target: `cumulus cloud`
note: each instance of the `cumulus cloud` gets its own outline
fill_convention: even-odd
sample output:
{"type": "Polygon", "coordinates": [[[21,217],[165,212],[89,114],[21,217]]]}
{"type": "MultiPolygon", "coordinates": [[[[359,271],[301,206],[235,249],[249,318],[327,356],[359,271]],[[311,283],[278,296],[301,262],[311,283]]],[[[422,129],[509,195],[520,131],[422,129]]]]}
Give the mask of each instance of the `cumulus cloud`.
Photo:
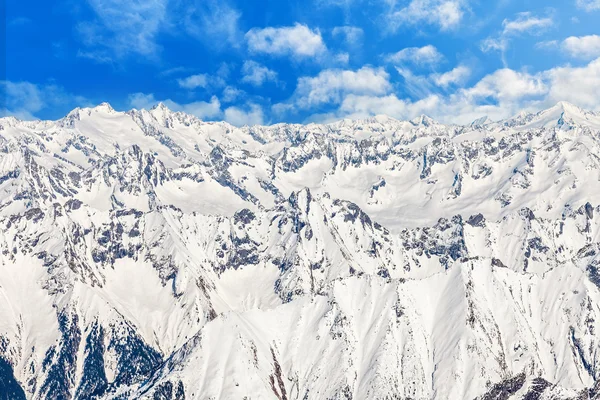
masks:
{"type": "Polygon", "coordinates": [[[459,26],[467,8],[465,1],[457,0],[411,0],[407,6],[399,9],[395,6],[396,2],[392,0],[386,0],[392,6],[391,10],[387,15],[387,19],[390,25],[390,29],[395,30],[404,25],[413,25],[427,23],[425,24],[436,25],[443,31],[447,31],[455,28],[459,26]]]}
{"type": "Polygon", "coordinates": [[[409,62],[418,65],[429,65],[438,64],[443,58],[442,54],[438,51],[436,47],[432,45],[427,45],[423,47],[411,47],[400,50],[396,53],[385,56],[386,61],[393,63],[404,63],[409,62]]]}
{"type": "MultiPolygon", "coordinates": [[[[411,75],[410,71],[400,70],[407,83],[401,89],[406,93],[411,93],[410,97],[402,98],[398,92],[386,91],[382,93],[361,93],[347,92],[332,100],[333,110],[324,114],[318,112],[309,118],[310,121],[328,121],[344,118],[361,118],[383,113],[401,119],[410,119],[421,114],[426,114],[443,122],[464,124],[486,115],[492,119],[497,120],[511,116],[521,110],[533,111],[549,107],[560,101],[567,101],[587,109],[600,110],[600,99],[597,95],[600,91],[600,57],[582,67],[562,66],[535,73],[504,68],[495,71],[485,76],[471,86],[460,88],[447,94],[435,90],[433,84],[448,84],[467,71],[459,66],[445,74],[425,76],[411,75]],[[411,88],[412,83],[417,89],[411,88]]],[[[319,107],[314,107],[315,103],[311,109],[318,111],[319,107]]]]}
{"type": "Polygon", "coordinates": [[[250,125],[260,125],[264,124],[264,116],[262,108],[258,104],[248,103],[245,108],[235,107],[230,107],[225,110],[224,114],[225,120],[233,125],[237,126],[250,125]]]}
{"type": "Polygon", "coordinates": [[[185,78],[179,79],[177,81],[180,87],[188,89],[205,88],[208,86],[208,74],[195,74],[197,75],[192,75],[185,78]]]}
{"type": "Polygon", "coordinates": [[[589,35],[587,36],[579,36],[581,37],[573,36],[569,37],[562,42],[562,48],[570,55],[575,58],[590,60],[600,56],[600,36],[596,35],[589,35]]]}
{"type": "Polygon", "coordinates": [[[277,73],[274,71],[254,61],[249,60],[244,63],[242,68],[242,72],[243,76],[241,80],[246,83],[256,86],[262,86],[265,82],[270,81],[277,81],[277,73]]]}
{"type": "Polygon", "coordinates": [[[542,78],[543,77],[527,74],[529,73],[515,71],[511,69],[505,68],[496,71],[484,77],[476,84],[472,87],[461,91],[461,94],[470,99],[480,99],[493,98],[500,102],[505,102],[524,99],[529,96],[536,96],[544,94],[547,90],[547,87],[542,78]]]}
{"type": "Polygon", "coordinates": [[[324,53],[327,49],[320,33],[318,30],[312,30],[305,25],[299,24],[293,26],[276,28],[274,27],[269,27],[261,29],[255,28],[247,32],[245,36],[250,52],[255,53],[262,53],[277,56],[291,56],[297,58],[301,58],[314,57],[324,53]]]}
{"type": "Polygon", "coordinates": [[[327,69],[320,72],[317,76],[311,77],[303,77],[299,78],[296,90],[294,94],[294,103],[303,108],[308,108],[322,104],[331,103],[339,103],[347,94],[367,94],[380,95],[386,93],[391,89],[391,85],[389,81],[389,74],[381,68],[364,67],[358,70],[327,69]]]}
{"type": "Polygon", "coordinates": [[[221,73],[217,73],[216,75],[212,75],[204,73],[200,74],[195,74],[182,78],[177,79],[178,85],[182,88],[190,90],[194,90],[199,88],[204,89],[211,89],[218,88],[222,87],[226,85],[221,73]]]}
{"type": "Polygon", "coordinates": [[[548,91],[546,100],[546,104],[555,103],[559,101],[567,101],[587,109],[596,110],[600,109],[600,98],[597,93],[600,93],[600,58],[597,58],[584,67],[578,67],[566,66],[553,68],[540,74],[548,83],[548,91]]]}
{"type": "Polygon", "coordinates": [[[444,73],[438,74],[432,74],[431,78],[436,85],[445,88],[452,85],[461,84],[471,75],[471,70],[468,66],[460,65],[449,71],[444,73]]]}

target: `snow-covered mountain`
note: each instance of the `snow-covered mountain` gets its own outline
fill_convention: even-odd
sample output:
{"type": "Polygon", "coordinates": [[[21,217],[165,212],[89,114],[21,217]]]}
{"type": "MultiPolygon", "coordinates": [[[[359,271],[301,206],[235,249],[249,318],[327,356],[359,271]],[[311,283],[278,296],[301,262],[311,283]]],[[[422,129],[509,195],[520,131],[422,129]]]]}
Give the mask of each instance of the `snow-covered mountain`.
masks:
{"type": "Polygon", "coordinates": [[[446,126],[424,116],[407,122],[381,116],[324,125],[280,125],[237,128],[222,122],[204,122],[160,105],[151,110],[114,111],[108,104],[75,110],[59,121],[24,122],[10,117],[0,119],[0,398],[17,399],[587,399],[600,397],[600,115],[562,102],[550,109],[497,122],[482,118],[466,126],[446,126]]]}

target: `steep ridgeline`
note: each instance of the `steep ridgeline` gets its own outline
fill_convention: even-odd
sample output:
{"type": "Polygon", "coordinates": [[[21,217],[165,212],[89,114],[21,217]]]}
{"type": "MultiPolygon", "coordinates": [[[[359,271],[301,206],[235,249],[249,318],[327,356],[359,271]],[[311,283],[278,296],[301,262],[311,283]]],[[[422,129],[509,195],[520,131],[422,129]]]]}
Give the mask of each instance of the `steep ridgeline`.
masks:
{"type": "Polygon", "coordinates": [[[561,102],[549,110],[493,123],[483,118],[468,126],[445,126],[425,117],[403,122],[384,117],[322,125],[283,125],[236,128],[224,123],[204,122],[160,105],[149,111],[115,112],[108,104],[75,110],[59,121],[23,122],[10,117],[0,119],[0,399],[8,399],[504,399],[600,399],[600,115],[561,102]]]}

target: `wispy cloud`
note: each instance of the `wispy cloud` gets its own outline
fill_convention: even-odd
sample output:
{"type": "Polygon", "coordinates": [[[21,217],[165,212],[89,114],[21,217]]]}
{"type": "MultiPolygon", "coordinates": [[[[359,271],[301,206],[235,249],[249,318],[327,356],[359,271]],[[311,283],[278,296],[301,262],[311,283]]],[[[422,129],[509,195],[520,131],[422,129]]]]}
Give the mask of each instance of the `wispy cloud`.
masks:
{"type": "Polygon", "coordinates": [[[185,6],[176,14],[175,18],[181,18],[183,15],[183,24],[187,33],[206,44],[216,48],[225,47],[240,47],[243,35],[239,27],[241,12],[227,1],[223,0],[219,1],[215,0],[204,0],[188,3],[184,1],[185,6]]]}
{"type": "Polygon", "coordinates": [[[241,80],[243,82],[248,83],[257,87],[262,86],[265,82],[270,81],[277,81],[277,73],[274,71],[254,61],[248,60],[244,64],[242,68],[242,72],[243,76],[241,80]]]}
{"type": "Polygon", "coordinates": [[[600,10],[600,0],[576,0],[577,7],[589,12],[593,11],[600,10]]]}
{"type": "Polygon", "coordinates": [[[358,44],[363,40],[364,32],[362,28],[354,26],[338,26],[333,28],[332,33],[333,36],[343,38],[345,42],[349,45],[353,46],[358,44]]]}
{"type": "Polygon", "coordinates": [[[512,39],[522,34],[538,35],[555,26],[554,18],[550,15],[544,16],[537,16],[529,12],[522,12],[516,14],[515,18],[511,19],[504,19],[502,23],[502,30],[497,37],[489,37],[483,40],[480,46],[481,50],[485,52],[494,51],[500,51],[502,59],[505,66],[507,65],[505,54],[510,45],[512,39]]]}
{"type": "Polygon", "coordinates": [[[517,14],[516,18],[511,20],[507,19],[503,20],[503,35],[510,35],[528,32],[529,33],[539,33],[549,27],[554,26],[554,19],[548,16],[544,17],[535,16],[530,12],[524,12],[517,14]]]}
{"type": "Polygon", "coordinates": [[[182,78],[177,79],[178,85],[182,88],[190,90],[194,90],[199,88],[206,89],[210,89],[219,88],[225,86],[226,84],[225,80],[218,74],[216,75],[212,75],[204,73],[199,74],[195,74],[182,78]]]}
{"type": "Polygon", "coordinates": [[[436,47],[431,45],[427,45],[422,47],[413,47],[405,48],[395,53],[386,55],[385,60],[391,63],[410,63],[421,66],[426,65],[437,65],[443,58],[442,54],[438,51],[436,47]]]}
{"type": "Polygon", "coordinates": [[[221,96],[222,101],[226,103],[230,103],[235,101],[246,96],[246,93],[242,90],[232,86],[228,86],[223,89],[221,96]]]}
{"type": "Polygon", "coordinates": [[[396,0],[385,0],[390,6],[390,11],[386,14],[390,29],[394,31],[403,26],[413,26],[417,24],[424,24],[437,25],[443,31],[447,31],[458,27],[460,24],[467,9],[467,5],[466,1],[458,0],[411,0],[409,4],[402,8],[397,7],[396,0]]]}
{"type": "Polygon", "coordinates": [[[36,84],[25,81],[16,82],[8,81],[0,81],[0,92],[3,92],[5,96],[5,103],[0,108],[0,116],[4,116],[11,115],[21,119],[28,120],[39,119],[39,113],[47,109],[54,108],[63,108],[65,112],[69,109],[78,106],[83,106],[89,103],[84,97],[72,94],[68,92],[61,86],[54,84],[36,84]]]}
{"type": "Polygon", "coordinates": [[[129,55],[140,55],[148,59],[157,60],[162,49],[159,39],[160,34],[167,32],[177,34],[181,31],[213,47],[221,47],[226,44],[230,47],[239,47],[243,37],[238,25],[242,13],[225,1],[208,0],[191,2],[183,2],[175,0],[128,1],[124,0],[86,0],[95,15],[93,19],[77,23],[76,30],[84,47],[80,52],[88,58],[100,62],[105,62],[109,58],[117,60],[129,55]]]}
{"type": "Polygon", "coordinates": [[[7,27],[15,27],[28,25],[32,23],[32,21],[29,17],[19,16],[21,17],[16,17],[12,18],[7,21],[7,27]]]}
{"type": "Polygon", "coordinates": [[[83,54],[90,54],[97,52],[105,57],[103,52],[107,49],[111,50],[117,58],[132,54],[136,54],[155,59],[160,50],[160,45],[156,41],[157,35],[166,19],[168,0],[139,1],[111,0],[88,0],[89,5],[95,13],[95,20],[80,22],[77,26],[77,30],[84,45],[89,48],[83,54]]]}

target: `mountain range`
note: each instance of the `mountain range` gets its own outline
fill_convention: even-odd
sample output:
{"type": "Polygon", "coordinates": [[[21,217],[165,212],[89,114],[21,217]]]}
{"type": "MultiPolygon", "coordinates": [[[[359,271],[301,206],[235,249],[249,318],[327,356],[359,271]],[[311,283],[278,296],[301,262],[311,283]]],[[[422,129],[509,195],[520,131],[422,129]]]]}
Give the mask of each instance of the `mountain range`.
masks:
{"type": "Polygon", "coordinates": [[[600,399],[600,115],[563,102],[539,113],[522,113],[497,123],[484,117],[466,126],[444,125],[424,116],[405,122],[382,116],[324,124],[283,124],[238,128],[223,122],[205,122],[160,104],[150,110],[116,111],[106,103],[93,108],[77,108],[58,121],[22,121],[12,117],[0,118],[0,399],[561,399],[600,399]]]}

